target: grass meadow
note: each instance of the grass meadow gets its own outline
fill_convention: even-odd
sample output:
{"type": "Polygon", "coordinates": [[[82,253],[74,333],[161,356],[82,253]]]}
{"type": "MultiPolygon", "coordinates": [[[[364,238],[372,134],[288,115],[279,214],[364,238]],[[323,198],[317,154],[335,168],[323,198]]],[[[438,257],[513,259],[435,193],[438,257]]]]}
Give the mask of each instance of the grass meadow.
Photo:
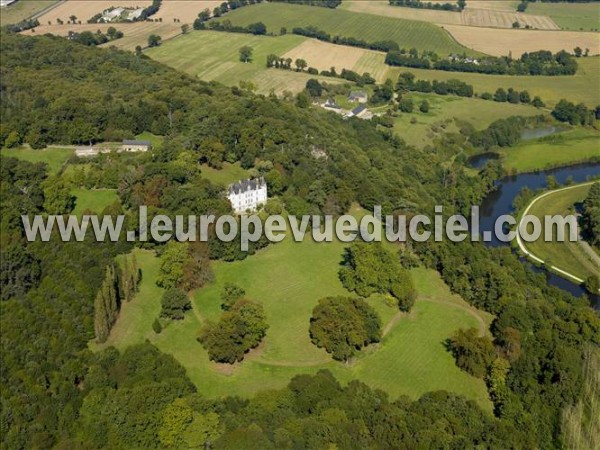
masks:
{"type": "Polygon", "coordinates": [[[546,15],[553,19],[555,23],[565,30],[576,30],[591,31],[600,29],[600,6],[597,2],[585,3],[550,3],[534,2],[529,4],[526,12],[527,14],[546,15]]]}
{"type": "Polygon", "coordinates": [[[365,40],[369,42],[388,40],[396,41],[399,46],[407,49],[414,48],[421,50],[433,50],[440,54],[461,53],[478,54],[459,44],[445,31],[436,25],[425,22],[400,19],[352,12],[342,9],[316,8],[309,6],[274,3],[263,3],[256,5],[238,9],[230,13],[225,17],[234,25],[246,26],[254,22],[262,21],[267,27],[267,32],[279,34],[281,27],[286,27],[289,33],[295,27],[301,27],[314,26],[332,35],[337,35],[365,40]]]}
{"type": "Polygon", "coordinates": [[[90,344],[94,349],[111,345],[121,349],[148,339],[163,351],[171,354],[186,367],[188,374],[201,393],[209,397],[229,395],[249,396],[267,386],[271,388],[284,387],[295,374],[313,373],[322,368],[330,369],[342,382],[359,379],[374,387],[385,389],[394,399],[403,394],[415,398],[428,391],[444,389],[461,394],[476,401],[488,411],[491,407],[483,381],[470,376],[457,368],[452,357],[445,349],[444,342],[459,327],[476,327],[485,334],[492,317],[471,307],[459,297],[451,294],[436,272],[424,269],[415,269],[412,273],[419,292],[419,298],[410,314],[402,314],[382,296],[374,296],[369,299],[382,318],[385,333],[382,342],[365,350],[349,364],[336,362],[323,350],[311,344],[308,332],[310,314],[320,298],[331,295],[348,295],[337,276],[344,248],[341,242],[318,244],[309,240],[299,243],[286,239],[242,261],[228,263],[219,261],[212,263],[216,278],[212,284],[192,294],[193,308],[182,322],[167,322],[161,334],[155,334],[150,326],[159,313],[162,290],[154,284],[160,262],[150,250],[136,250],[136,258],[142,270],[142,282],[139,294],[124,306],[107,342],[101,346],[90,344]],[[248,297],[259,301],[264,305],[270,327],[262,344],[248,354],[242,363],[226,365],[211,362],[202,346],[195,340],[205,320],[217,320],[220,314],[220,291],[225,282],[233,282],[246,289],[248,297]]]}
{"type": "Polygon", "coordinates": [[[415,107],[413,113],[399,113],[399,117],[395,118],[393,130],[409,144],[419,147],[429,144],[438,134],[450,129],[457,129],[454,119],[470,122],[476,129],[483,129],[496,120],[509,117],[514,115],[531,116],[542,114],[545,112],[529,105],[500,103],[473,98],[465,98],[454,96],[445,96],[413,92],[405,96],[413,99],[415,107]],[[419,106],[424,99],[429,103],[429,110],[426,114],[419,111],[419,106]]]}
{"type": "MultiPolygon", "coordinates": [[[[545,242],[542,238],[535,242],[525,243],[526,248],[549,265],[555,266],[585,280],[589,275],[597,275],[600,270],[600,266],[594,263],[577,242],[556,242],[554,238],[552,242],[545,242]]],[[[543,215],[565,215],[574,213],[574,205],[584,200],[588,193],[591,185],[587,184],[563,191],[558,191],[538,200],[531,208],[528,213],[541,219],[543,224],[543,215]]],[[[556,238],[556,231],[552,234],[556,238]]]]}
{"type": "Polygon", "coordinates": [[[72,214],[79,216],[81,216],[84,212],[89,211],[93,213],[99,214],[108,206],[118,200],[116,189],[88,189],[78,188],[72,190],[72,195],[76,197],[75,207],[72,214]]]}
{"type": "Polygon", "coordinates": [[[234,164],[225,162],[222,169],[219,170],[211,167],[206,164],[201,165],[201,169],[202,177],[207,179],[215,184],[220,184],[226,186],[241,179],[248,178],[248,172],[240,166],[239,162],[234,164]]]}
{"type": "Polygon", "coordinates": [[[32,16],[57,3],[60,0],[19,0],[13,4],[12,4],[7,7],[3,7],[0,14],[0,25],[3,26],[10,24],[15,24],[32,16]]]}
{"type": "Polygon", "coordinates": [[[12,149],[2,149],[2,155],[13,157],[35,163],[42,162],[48,164],[49,174],[57,174],[69,158],[74,152],[74,148],[67,148],[51,147],[39,150],[32,149],[28,146],[23,146],[23,147],[12,149]]]}
{"type": "Polygon", "coordinates": [[[504,166],[510,173],[526,172],[582,162],[594,158],[600,158],[600,132],[592,128],[578,128],[532,141],[524,141],[513,147],[502,149],[501,154],[504,166]]]}

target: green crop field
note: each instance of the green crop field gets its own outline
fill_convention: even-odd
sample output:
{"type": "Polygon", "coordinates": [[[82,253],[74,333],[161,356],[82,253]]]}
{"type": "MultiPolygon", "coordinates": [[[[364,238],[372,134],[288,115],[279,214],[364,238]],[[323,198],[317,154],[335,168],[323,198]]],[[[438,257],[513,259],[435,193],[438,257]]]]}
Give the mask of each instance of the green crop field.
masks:
{"type": "Polygon", "coordinates": [[[369,42],[388,40],[394,41],[406,49],[415,48],[419,50],[431,50],[443,55],[454,53],[480,54],[459,44],[445,31],[438,26],[425,22],[376,16],[370,14],[356,13],[340,9],[318,8],[300,5],[264,3],[248,7],[241,8],[227,14],[226,18],[234,25],[246,26],[254,22],[263,22],[267,27],[268,32],[279,34],[281,28],[286,27],[289,33],[295,27],[301,27],[314,26],[332,35],[337,35],[365,40],[369,42]]]}
{"type": "Polygon", "coordinates": [[[9,24],[15,24],[32,16],[57,3],[60,0],[18,0],[17,2],[1,9],[0,16],[0,25],[3,26],[9,24]]]}
{"type": "Polygon", "coordinates": [[[548,16],[553,19],[555,23],[563,29],[568,30],[599,31],[600,27],[600,6],[597,2],[587,3],[547,3],[535,2],[529,4],[526,13],[548,16]]]}
{"type": "Polygon", "coordinates": [[[49,172],[51,174],[56,174],[73,154],[74,150],[71,148],[60,148],[52,147],[40,150],[34,150],[27,146],[22,146],[24,147],[13,149],[2,149],[2,155],[9,156],[28,161],[34,163],[43,162],[48,164],[49,172]]]}
{"type": "Polygon", "coordinates": [[[514,147],[505,149],[501,153],[504,167],[510,172],[530,172],[536,170],[581,162],[594,158],[600,158],[600,132],[590,128],[579,128],[532,141],[525,141],[514,147]]]}
{"type": "MultiPolygon", "coordinates": [[[[555,266],[585,280],[589,275],[597,275],[600,270],[600,265],[591,260],[582,248],[580,243],[574,242],[545,242],[543,236],[535,242],[525,243],[526,248],[536,256],[544,261],[549,265],[555,266]]],[[[539,217],[543,225],[543,215],[565,215],[574,213],[574,206],[577,202],[581,202],[586,197],[591,185],[587,184],[562,191],[558,191],[536,201],[527,214],[539,217]]],[[[554,238],[556,238],[556,232],[553,232],[554,238]]]]}
{"type": "Polygon", "coordinates": [[[259,92],[269,93],[272,88],[278,94],[286,90],[297,92],[303,89],[310,74],[266,68],[266,58],[268,54],[282,55],[306,40],[304,37],[291,35],[276,37],[208,31],[195,31],[167,42],[160,46],[146,51],[148,56],[158,61],[207,81],[218,81],[227,85],[238,85],[240,81],[251,81],[257,86],[259,92]],[[239,49],[244,46],[253,48],[253,61],[245,64],[239,60],[239,49]]]}
{"type": "Polygon", "coordinates": [[[401,113],[395,120],[394,131],[408,143],[420,147],[432,143],[432,139],[445,130],[456,129],[454,119],[470,122],[476,129],[483,129],[496,120],[516,115],[527,116],[535,116],[546,112],[531,106],[506,103],[500,103],[473,98],[464,98],[453,96],[444,96],[412,92],[406,96],[413,99],[415,107],[413,113],[401,113]],[[419,110],[419,106],[424,99],[429,103],[429,112],[423,114],[419,110]]]}
{"type": "Polygon", "coordinates": [[[75,189],[71,191],[72,195],[76,197],[76,203],[72,214],[80,216],[87,211],[98,214],[99,214],[108,206],[118,200],[117,191],[113,189],[75,189]]]}
{"type": "Polygon", "coordinates": [[[193,308],[183,321],[167,323],[161,334],[155,334],[150,326],[159,313],[162,290],[155,285],[158,261],[153,252],[136,250],[136,256],[143,273],[140,292],[131,302],[124,304],[118,320],[105,346],[113,345],[121,349],[148,339],[162,350],[175,356],[187,369],[188,374],[203,395],[211,397],[229,395],[249,396],[267,386],[273,389],[283,387],[295,374],[310,373],[327,367],[342,381],[358,378],[370,385],[386,390],[393,398],[406,394],[414,398],[428,391],[443,389],[462,394],[476,401],[488,411],[491,407],[483,381],[472,377],[457,368],[452,357],[444,348],[444,342],[457,328],[476,327],[485,334],[492,317],[473,308],[451,293],[435,272],[419,268],[412,272],[420,295],[415,306],[409,315],[399,313],[396,307],[388,305],[381,295],[369,299],[383,319],[385,336],[381,343],[366,350],[348,365],[333,361],[326,352],[312,345],[308,333],[310,314],[318,300],[324,296],[348,294],[340,284],[337,274],[343,251],[343,243],[318,244],[308,240],[299,244],[287,239],[241,261],[231,263],[217,262],[213,264],[215,282],[193,294],[193,308]],[[220,314],[219,294],[224,282],[233,282],[246,289],[248,297],[263,303],[270,326],[263,344],[249,353],[243,362],[232,366],[212,363],[196,338],[202,323],[208,319],[217,319],[220,314]]]}

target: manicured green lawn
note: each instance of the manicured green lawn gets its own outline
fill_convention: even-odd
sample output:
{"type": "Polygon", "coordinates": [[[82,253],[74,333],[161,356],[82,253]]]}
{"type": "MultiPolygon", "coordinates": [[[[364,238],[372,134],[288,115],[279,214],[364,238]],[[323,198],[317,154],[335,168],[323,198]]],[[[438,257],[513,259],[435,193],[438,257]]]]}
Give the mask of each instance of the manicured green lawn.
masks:
{"type": "Polygon", "coordinates": [[[145,140],[150,141],[153,147],[155,147],[159,146],[163,143],[164,139],[164,136],[161,136],[155,135],[149,132],[144,132],[136,136],[136,139],[141,140],[145,140]]]}
{"type": "Polygon", "coordinates": [[[76,205],[73,211],[73,214],[80,215],[86,211],[90,211],[94,213],[99,214],[108,206],[118,200],[117,191],[113,189],[75,189],[71,192],[76,198],[76,205]]]}
{"type": "Polygon", "coordinates": [[[52,174],[57,173],[68,159],[75,151],[71,148],[55,148],[53,147],[40,150],[34,150],[26,146],[15,149],[2,149],[2,155],[9,156],[35,163],[40,162],[48,163],[49,173],[52,174]]]}
{"type": "Polygon", "coordinates": [[[201,173],[203,177],[216,184],[220,184],[226,186],[232,183],[249,177],[247,171],[240,166],[239,162],[234,164],[225,162],[222,169],[216,169],[204,164],[201,167],[201,173]]]}
{"type": "Polygon", "coordinates": [[[549,3],[535,2],[529,4],[526,13],[550,16],[562,29],[569,30],[578,30],[591,31],[600,29],[600,6],[597,2],[585,3],[549,3]]]}
{"type": "Polygon", "coordinates": [[[542,114],[546,112],[528,105],[519,105],[507,103],[500,103],[473,98],[463,98],[455,96],[443,96],[432,94],[424,94],[414,92],[406,95],[413,100],[415,106],[412,113],[402,113],[395,119],[394,132],[403,138],[407,143],[420,147],[432,143],[432,139],[446,130],[456,130],[454,119],[470,122],[476,129],[484,129],[496,120],[515,115],[530,116],[542,114]],[[419,106],[424,99],[429,103],[429,110],[426,114],[419,111],[419,106]],[[417,123],[410,123],[414,119],[417,123]]]}
{"type": "Polygon", "coordinates": [[[389,40],[397,42],[399,46],[407,49],[414,48],[421,50],[431,50],[443,55],[457,53],[478,54],[459,44],[446,32],[436,25],[423,22],[377,16],[338,9],[316,8],[309,6],[284,4],[280,3],[264,3],[248,7],[241,8],[228,14],[226,18],[234,25],[246,26],[252,23],[261,21],[267,26],[267,32],[279,34],[281,28],[286,27],[289,33],[295,27],[304,27],[313,26],[328,33],[332,36],[338,35],[346,37],[352,37],[370,42],[389,40]]]}
{"type": "Polygon", "coordinates": [[[358,378],[372,386],[384,389],[394,398],[403,395],[415,397],[432,390],[445,389],[465,395],[489,410],[490,404],[483,381],[474,378],[459,370],[443,343],[457,328],[475,326],[485,333],[491,320],[490,316],[472,308],[457,296],[452,295],[436,273],[425,269],[414,270],[413,274],[420,296],[410,315],[401,314],[380,295],[368,299],[380,314],[388,332],[380,344],[366,350],[349,365],[333,361],[327,353],[311,344],[308,332],[311,311],[321,297],[332,295],[347,295],[337,276],[344,246],[340,243],[318,244],[308,240],[299,244],[286,239],[245,260],[231,263],[217,262],[213,263],[215,282],[193,294],[193,308],[182,322],[169,323],[159,336],[153,333],[151,323],[159,315],[161,290],[154,283],[158,268],[158,259],[149,251],[136,251],[137,260],[142,270],[141,292],[130,302],[124,305],[120,316],[106,344],[120,348],[149,339],[163,351],[173,355],[188,369],[188,374],[203,395],[210,397],[233,395],[249,396],[260,390],[283,387],[295,374],[312,373],[322,368],[329,368],[343,382],[358,378]],[[196,337],[203,322],[208,319],[215,320],[220,316],[220,290],[225,282],[233,282],[245,288],[248,297],[263,302],[270,326],[263,344],[251,352],[242,363],[231,366],[212,363],[196,337]]]}
{"type": "Polygon", "coordinates": [[[546,168],[580,162],[593,158],[600,158],[600,132],[591,128],[579,128],[532,141],[525,141],[512,148],[507,148],[501,152],[504,166],[509,172],[529,172],[546,168]]]}
{"type": "MultiPolygon", "coordinates": [[[[555,266],[585,280],[589,275],[597,275],[600,270],[600,266],[596,265],[585,253],[577,242],[555,242],[556,233],[552,233],[554,238],[552,242],[544,242],[543,236],[535,242],[525,243],[526,248],[536,256],[550,265],[555,266]]],[[[574,205],[586,198],[591,185],[587,184],[562,191],[558,191],[536,201],[527,214],[537,216],[544,223],[543,219],[544,215],[565,215],[574,213],[574,205]]]]}

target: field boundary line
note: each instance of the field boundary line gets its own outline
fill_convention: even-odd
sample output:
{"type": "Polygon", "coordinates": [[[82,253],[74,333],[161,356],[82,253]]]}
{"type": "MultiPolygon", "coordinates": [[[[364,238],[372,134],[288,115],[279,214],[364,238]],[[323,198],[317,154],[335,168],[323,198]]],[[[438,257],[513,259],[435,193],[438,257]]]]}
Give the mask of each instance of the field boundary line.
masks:
{"type": "MultiPolygon", "coordinates": [[[[558,267],[552,265],[546,266],[546,263],[540,258],[528,250],[522,240],[519,233],[517,233],[516,238],[518,247],[525,255],[527,257],[575,281],[579,284],[583,283],[584,280],[558,267]]],[[[593,184],[598,181],[592,181],[549,191],[542,194],[534,198],[528,205],[519,219],[517,226],[517,228],[520,228],[522,223],[523,217],[525,217],[533,205],[539,200],[555,193],[593,184]]]]}
{"type": "Polygon", "coordinates": [[[64,3],[68,0],[60,0],[51,5],[36,13],[35,13],[26,19],[26,20],[37,19],[47,13],[56,8],[64,3]]]}

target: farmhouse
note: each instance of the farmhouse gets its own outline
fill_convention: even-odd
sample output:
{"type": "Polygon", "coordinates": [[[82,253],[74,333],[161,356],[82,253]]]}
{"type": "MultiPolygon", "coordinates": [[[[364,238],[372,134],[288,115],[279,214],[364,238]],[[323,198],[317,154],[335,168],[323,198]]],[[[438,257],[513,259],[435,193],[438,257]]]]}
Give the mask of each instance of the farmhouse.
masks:
{"type": "Polygon", "coordinates": [[[145,152],[151,149],[152,146],[150,141],[144,140],[123,140],[121,147],[119,151],[122,152],[145,152]]]}
{"type": "Polygon", "coordinates": [[[256,209],[267,201],[267,186],[263,177],[251,180],[241,180],[238,182],[230,185],[228,189],[228,197],[236,213],[242,213],[248,210],[255,211],[256,209]]]}
{"type": "Polygon", "coordinates": [[[138,19],[141,15],[144,10],[144,8],[138,8],[138,9],[131,11],[128,16],[127,19],[132,21],[138,19]]]}
{"type": "Polygon", "coordinates": [[[341,109],[339,105],[336,103],[334,99],[330,97],[322,105],[323,108],[330,109],[334,109],[338,110],[341,109]]]}
{"type": "Polygon", "coordinates": [[[360,91],[358,92],[351,92],[348,98],[349,101],[351,102],[366,103],[368,99],[368,95],[364,92],[360,91]]]}
{"type": "Polygon", "coordinates": [[[103,12],[103,20],[106,22],[110,22],[120,17],[121,15],[125,10],[124,8],[118,7],[120,8],[115,8],[111,10],[107,10],[103,12]]]}
{"type": "Polygon", "coordinates": [[[372,118],[373,117],[373,113],[372,112],[368,110],[365,104],[361,104],[355,108],[346,115],[346,117],[356,117],[362,119],[368,120],[372,118]]]}

